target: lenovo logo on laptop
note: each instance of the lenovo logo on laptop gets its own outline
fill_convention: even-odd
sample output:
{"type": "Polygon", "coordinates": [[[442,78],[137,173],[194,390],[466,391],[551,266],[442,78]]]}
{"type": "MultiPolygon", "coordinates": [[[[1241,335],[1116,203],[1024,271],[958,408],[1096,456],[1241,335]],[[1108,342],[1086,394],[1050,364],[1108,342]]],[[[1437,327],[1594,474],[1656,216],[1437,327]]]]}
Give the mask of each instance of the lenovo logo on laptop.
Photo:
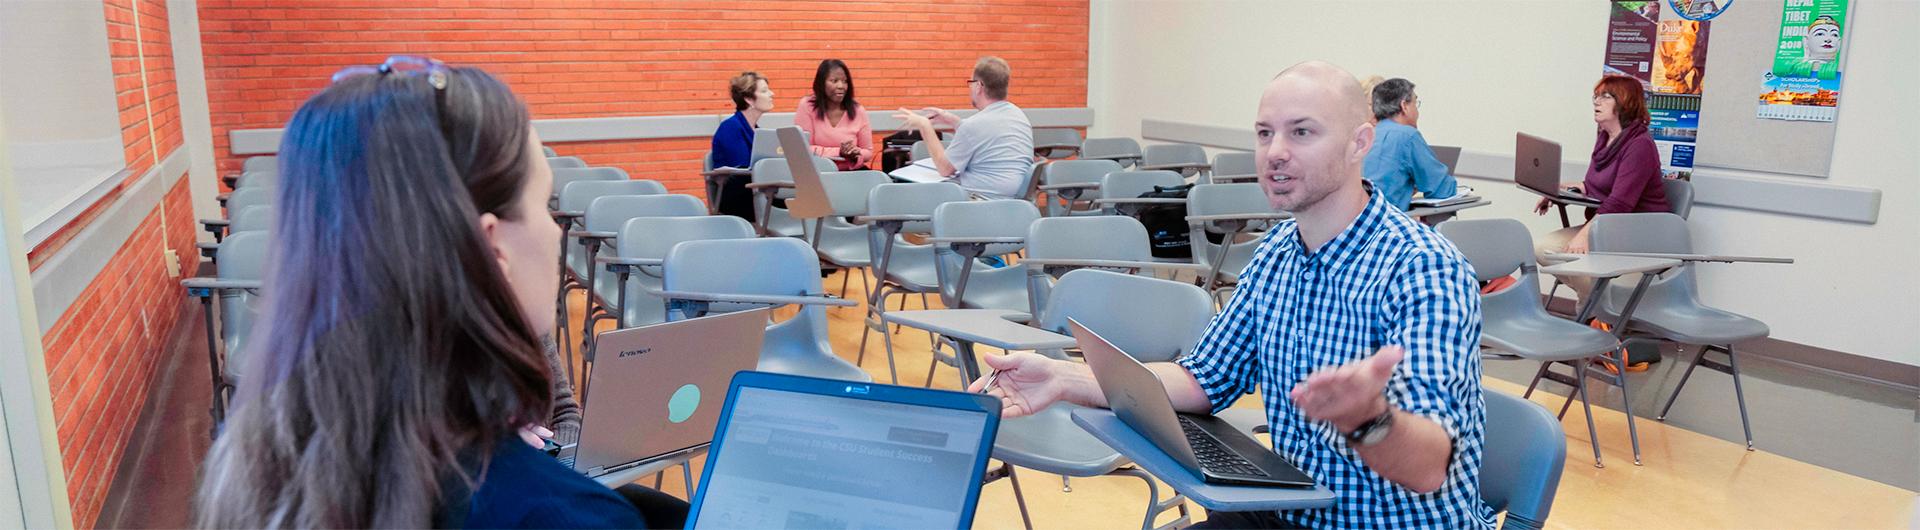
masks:
{"type": "Polygon", "coordinates": [[[624,350],[619,352],[618,357],[623,358],[645,354],[651,352],[653,348],[642,348],[635,350],[624,350]]]}

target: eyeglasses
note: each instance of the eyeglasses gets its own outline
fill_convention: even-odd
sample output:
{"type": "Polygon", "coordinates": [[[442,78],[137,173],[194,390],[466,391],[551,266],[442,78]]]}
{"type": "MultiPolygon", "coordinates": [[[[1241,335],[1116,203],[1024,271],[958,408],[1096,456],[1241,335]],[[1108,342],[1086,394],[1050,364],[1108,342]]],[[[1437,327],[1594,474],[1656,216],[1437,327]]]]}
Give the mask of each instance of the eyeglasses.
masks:
{"type": "Polygon", "coordinates": [[[974,84],[979,82],[979,79],[970,78],[967,80],[967,84],[970,85],[974,84]]]}
{"type": "Polygon", "coordinates": [[[429,84],[437,90],[444,90],[448,84],[449,70],[445,63],[431,58],[405,55],[393,55],[380,65],[359,65],[346,67],[333,74],[330,82],[337,83],[343,80],[365,75],[388,75],[398,72],[404,74],[425,73],[429,84]]]}

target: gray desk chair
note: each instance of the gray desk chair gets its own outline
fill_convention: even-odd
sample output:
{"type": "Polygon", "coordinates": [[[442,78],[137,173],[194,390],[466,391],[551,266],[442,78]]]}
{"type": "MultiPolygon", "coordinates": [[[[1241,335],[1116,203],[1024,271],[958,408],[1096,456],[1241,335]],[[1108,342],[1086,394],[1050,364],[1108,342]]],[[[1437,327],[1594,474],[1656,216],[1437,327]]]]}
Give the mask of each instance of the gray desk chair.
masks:
{"type": "MultiPolygon", "coordinates": [[[[1694,188],[1689,181],[1662,178],[1661,181],[1664,188],[1664,192],[1670,207],[1670,212],[1682,219],[1688,219],[1694,202],[1694,188]]],[[[1548,294],[1550,298],[1555,295],[1562,283],[1557,278],[1551,286],[1548,294]]]]}
{"type": "Polygon", "coordinates": [[[549,157],[554,157],[559,155],[553,148],[548,146],[542,145],[541,148],[544,156],[549,157]]]}
{"type": "Polygon", "coordinates": [[[1079,158],[1083,160],[1111,160],[1125,167],[1131,167],[1143,158],[1142,150],[1138,142],[1131,138],[1117,137],[1110,138],[1087,138],[1082,144],[1079,158]]]}
{"type": "Polygon", "coordinates": [[[923,160],[931,157],[930,150],[925,141],[921,140],[913,143],[910,149],[910,158],[914,161],[923,160]]]}
{"type": "Polygon", "coordinates": [[[1150,145],[1145,147],[1142,165],[1137,169],[1146,170],[1168,170],[1177,172],[1183,177],[1207,176],[1211,168],[1203,148],[1197,145],[1180,143],[1150,145]]]}
{"type": "Polygon", "coordinates": [[[1079,154],[1083,140],[1078,130],[1067,128],[1033,128],[1032,135],[1036,157],[1052,160],[1058,160],[1070,158],[1079,154]]]}
{"type": "Polygon", "coordinates": [[[241,171],[222,176],[222,180],[228,188],[238,188],[238,180],[241,175],[251,172],[266,171],[278,172],[278,164],[277,155],[259,155],[243,159],[241,171]]]}
{"type": "MultiPolygon", "coordinates": [[[[794,199],[796,190],[791,171],[784,158],[775,157],[760,160],[754,163],[751,182],[747,187],[754,192],[754,205],[757,213],[755,223],[756,231],[766,237],[803,237],[806,230],[784,205],[785,201],[794,199]]],[[[823,173],[835,171],[835,167],[831,161],[820,157],[812,157],[816,171],[823,173]]]]}
{"type": "MultiPolygon", "coordinates": [[[[991,256],[1007,262],[1025,249],[1025,239],[1031,224],[1040,218],[1038,210],[1032,203],[1018,200],[988,200],[945,203],[935,209],[931,238],[927,241],[933,245],[940,296],[944,307],[951,309],[987,309],[1013,312],[1009,319],[1016,322],[1030,322],[1032,307],[1024,267],[1014,266],[991,267],[979,259],[991,256]]],[[[925,381],[930,381],[934,371],[940,363],[956,364],[957,360],[935,348],[925,381]]]]}
{"type": "MultiPolygon", "coordinates": [[[[252,187],[277,187],[279,180],[278,169],[264,169],[262,170],[250,171],[224,177],[228,181],[229,187],[236,191],[242,189],[252,187]]],[[[215,196],[218,207],[225,208],[233,192],[219,193],[215,196]]]]}
{"type": "Polygon", "coordinates": [[[565,156],[546,157],[550,169],[562,169],[585,168],[589,167],[583,160],[577,157],[565,156]]]}
{"type": "Polygon", "coordinates": [[[1092,160],[1083,159],[1057,161],[1045,165],[1042,171],[1039,189],[1047,194],[1046,217],[1099,214],[1099,210],[1093,207],[1093,201],[1102,197],[1100,183],[1107,174],[1122,171],[1121,164],[1111,160],[1092,160]]]}
{"type": "Polygon", "coordinates": [[[236,182],[237,188],[266,187],[273,187],[279,185],[279,171],[271,169],[243,172],[236,182]]]}
{"type": "Polygon", "coordinates": [[[1541,379],[1545,378],[1571,386],[1568,405],[1576,392],[1587,414],[1587,423],[1596,467],[1603,467],[1597,433],[1593,423],[1585,376],[1594,358],[1619,348],[1618,342],[1611,334],[1547,313],[1537,290],[1540,280],[1532,248],[1532,238],[1523,224],[1514,219],[1487,219],[1483,220],[1452,220],[1439,225],[1438,231],[1459,249],[1473,267],[1478,281],[1489,281],[1519,272],[1519,281],[1505,289],[1482,296],[1482,348],[1496,354],[1542,363],[1523,396],[1529,398],[1541,379]],[[1563,375],[1550,370],[1555,363],[1571,366],[1574,375],[1563,375]]]}
{"type": "Polygon", "coordinates": [[[1204,272],[1205,268],[1189,263],[1156,262],[1151,253],[1149,239],[1145,228],[1137,219],[1124,216],[1087,217],[1044,218],[1031,223],[1027,237],[1027,257],[1020,263],[1026,266],[1031,314],[1041,314],[1046,300],[1038,295],[1052,290],[1051,282],[1073,270],[1093,268],[1137,274],[1150,270],[1204,272]]]}
{"type": "Polygon", "coordinates": [[[1253,183],[1200,184],[1190,190],[1187,202],[1189,237],[1194,263],[1208,267],[1209,272],[1201,276],[1205,288],[1218,299],[1219,294],[1237,285],[1238,277],[1251,260],[1261,241],[1258,236],[1240,242],[1242,234],[1263,232],[1279,221],[1290,216],[1284,212],[1274,211],[1259,184],[1253,183]],[[1214,243],[1216,236],[1221,242],[1214,243]]]}
{"type": "MultiPolygon", "coordinates": [[[[262,187],[238,189],[231,193],[226,203],[226,219],[201,219],[197,222],[214,237],[215,242],[219,242],[228,232],[233,216],[250,207],[265,204],[271,204],[276,200],[279,192],[277,187],[262,187]]],[[[203,247],[203,257],[213,257],[211,247],[203,247]]]]}
{"type": "Polygon", "coordinates": [[[1671,212],[1683,219],[1688,219],[1694,202],[1694,189],[1689,181],[1674,179],[1662,179],[1665,195],[1669,203],[1671,212]]]}
{"type": "MultiPolygon", "coordinates": [[[[570,336],[570,314],[566,300],[572,291],[583,288],[589,266],[584,242],[569,234],[583,227],[581,221],[588,206],[597,198],[607,196],[663,195],[668,193],[663,185],[654,180],[601,180],[615,176],[610,172],[599,172],[594,170],[611,168],[594,168],[585,170],[568,170],[556,171],[556,181],[563,171],[570,176],[565,184],[555,183],[559,192],[556,209],[550,213],[566,234],[562,239],[560,257],[562,273],[557,309],[558,342],[563,346],[570,367],[573,354],[573,342],[570,336]]],[[[624,171],[618,175],[624,177],[624,171]]]]}
{"type": "MultiPolygon", "coordinates": [[[[848,283],[856,271],[871,267],[872,261],[866,227],[844,221],[848,219],[866,215],[869,197],[873,189],[892,181],[885,173],[872,170],[820,173],[817,183],[826,206],[826,214],[807,218],[804,212],[795,212],[805,230],[804,237],[809,241],[823,263],[846,271],[840,292],[842,296],[847,296],[848,283]]],[[[805,189],[814,184],[796,179],[797,191],[802,196],[809,195],[805,189]]],[[[870,295],[873,291],[866,274],[860,274],[863,284],[863,292],[870,295]]]]}
{"type": "Polygon", "coordinates": [[[549,198],[550,209],[561,210],[568,209],[558,204],[562,192],[575,182],[602,181],[616,182],[630,180],[629,175],[622,169],[611,167],[600,167],[590,168],[583,167],[579,168],[556,168],[552,170],[553,176],[551,194],[549,198]]]}
{"type": "Polygon", "coordinates": [[[249,157],[243,161],[242,172],[265,171],[277,171],[278,167],[278,160],[277,155],[261,155],[249,157]]]}
{"type": "Polygon", "coordinates": [[[1184,179],[1180,174],[1169,170],[1131,170],[1107,173],[1100,180],[1100,190],[1101,198],[1096,200],[1103,212],[1109,214],[1132,215],[1139,208],[1154,204],[1173,203],[1184,204],[1186,200],[1169,198],[1155,199],[1142,199],[1139,195],[1161,188],[1174,188],[1184,185],[1184,179]]]}
{"type": "Polygon", "coordinates": [[[1255,153],[1238,151],[1221,152],[1214,156],[1210,178],[1214,183],[1225,183],[1257,180],[1257,172],[1255,153]]]}
{"type": "Polygon", "coordinates": [[[220,266],[210,275],[198,275],[181,281],[190,295],[200,299],[207,342],[210,377],[213,382],[210,413],[214,421],[213,430],[216,435],[223,421],[235,382],[244,369],[245,351],[248,346],[272,239],[266,230],[233,233],[219,244],[217,255],[220,266]]]}
{"type": "Polygon", "coordinates": [[[935,183],[883,184],[870,190],[866,217],[867,240],[877,286],[868,296],[868,310],[856,364],[863,364],[869,335],[876,330],[882,335],[892,384],[898,384],[891,339],[883,320],[888,295],[900,295],[900,305],[904,310],[908,295],[918,294],[926,306],[927,294],[939,290],[939,284],[934,259],[934,245],[908,243],[901,234],[930,235],[934,210],[944,203],[968,201],[969,194],[951,181],[935,183]]]}
{"type": "MultiPolygon", "coordinates": [[[[1628,333],[1683,344],[1701,345],[1701,349],[1674,388],[1658,419],[1664,419],[1695,368],[1703,366],[1728,374],[1732,378],[1748,450],[1753,450],[1753,438],[1744,397],[1734,343],[1767,337],[1771,329],[1764,323],[1752,318],[1704,305],[1698,297],[1694,263],[1700,261],[1755,261],[1750,259],[1702,257],[1698,259],[1684,259],[1685,264],[1655,277],[1640,300],[1626,326],[1628,333]],[[1726,355],[1726,363],[1707,359],[1711,351],[1726,355]]],[[[1686,222],[1677,215],[1662,213],[1600,215],[1594,219],[1590,232],[1592,252],[1691,254],[1693,250],[1686,222]]],[[[1622,325],[1618,318],[1633,289],[1616,282],[1601,294],[1600,317],[1617,326],[1622,325]]]]}
{"type": "MultiPolygon", "coordinates": [[[[1095,270],[1077,270],[1064,275],[1054,287],[1037,322],[1041,329],[1067,335],[1068,318],[1076,320],[1142,362],[1168,362],[1192,351],[1214,316],[1214,305],[1206,292],[1190,284],[1095,270]],[[1114,304],[1116,293],[1125,293],[1128,304],[1114,304]]],[[[1151,529],[1157,514],[1178,508],[1181,518],[1169,527],[1183,526],[1188,516],[1183,497],[1174,493],[1170,499],[1161,500],[1151,475],[1127,465],[1126,459],[1085,431],[1073,432],[1072,411],[1081,407],[1062,401],[1031,416],[1003,421],[993,456],[1007,464],[1070,477],[1121,475],[1137,477],[1148,483],[1150,498],[1142,529],[1151,529]]],[[[1040,354],[1064,360],[1069,357],[1057,350],[1040,350],[1040,354]]],[[[1015,495],[1025,520],[1026,511],[1023,497],[1016,486],[1015,495]]]]}
{"type": "Polygon", "coordinates": [[[1524,399],[1497,392],[1484,391],[1485,421],[1484,460],[1478,477],[1482,500],[1497,511],[1505,511],[1502,530],[1535,530],[1543,528],[1549,516],[1566,457],[1565,436],[1558,422],[1543,408],[1524,399]]]}
{"type": "Polygon", "coordinates": [[[265,231],[270,229],[276,219],[277,209],[273,204],[263,204],[249,207],[239,213],[234,219],[229,228],[229,234],[256,231],[265,231]]]}
{"type": "Polygon", "coordinates": [[[585,271],[577,271],[584,280],[581,284],[586,291],[586,308],[581,337],[586,345],[584,360],[589,366],[594,360],[597,342],[594,330],[599,320],[615,320],[621,313],[621,307],[617,306],[620,290],[617,277],[597,262],[602,248],[611,245],[617,249],[619,231],[630,219],[648,217],[693,217],[706,215],[706,207],[696,198],[689,195],[669,194],[671,195],[609,196],[596,198],[588,206],[583,221],[583,230],[574,231],[569,234],[583,242],[582,262],[588,265],[585,271]]]}
{"type": "Polygon", "coordinates": [[[1025,313],[1031,310],[1024,271],[1019,267],[988,267],[979,258],[1009,258],[1025,250],[1025,239],[1032,224],[1041,217],[1032,203],[1016,200],[989,200],[942,204],[934,210],[931,242],[935,245],[936,270],[943,306],[954,309],[1000,309],[1025,313]]]}
{"type": "Polygon", "coordinates": [[[752,239],[756,236],[751,225],[741,218],[730,216],[689,216],[685,217],[642,217],[629,219],[619,232],[616,256],[602,257],[598,260],[617,276],[616,283],[621,286],[618,303],[622,313],[619,323],[621,329],[665,322],[667,318],[664,308],[665,301],[657,294],[662,287],[664,260],[678,243],[690,241],[737,239],[752,239]]]}
{"type": "Polygon", "coordinates": [[[790,238],[743,239],[690,241],[677,244],[666,257],[662,297],[668,300],[669,318],[697,316],[709,312],[729,312],[767,306],[802,305],[798,315],[768,326],[757,370],[852,381],[872,381],[868,373],[835,355],[830,346],[825,305],[855,305],[850,301],[823,296],[817,256],[806,243],[790,238]]]}

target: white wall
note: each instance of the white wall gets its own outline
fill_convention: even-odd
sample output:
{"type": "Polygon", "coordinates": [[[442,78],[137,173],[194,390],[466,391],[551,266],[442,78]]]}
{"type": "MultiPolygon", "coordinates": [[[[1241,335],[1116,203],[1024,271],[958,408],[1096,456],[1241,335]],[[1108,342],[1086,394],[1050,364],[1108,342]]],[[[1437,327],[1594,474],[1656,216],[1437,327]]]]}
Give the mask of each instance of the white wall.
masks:
{"type": "MultiPolygon", "coordinates": [[[[1421,127],[1430,142],[1511,156],[1514,131],[1526,131],[1563,143],[1566,157],[1582,163],[1593,138],[1589,93],[1600,72],[1608,4],[1601,1],[1314,1],[1306,2],[1093,0],[1089,101],[1099,117],[1090,136],[1138,136],[1141,118],[1250,129],[1257,98],[1266,81],[1290,64],[1311,59],[1332,61],[1362,76],[1373,74],[1412,79],[1423,101],[1421,127]]],[[[1883,190],[1879,223],[1860,225],[1713,207],[1696,207],[1691,222],[1696,248],[1713,253],[1790,256],[1800,261],[1790,266],[1702,265],[1702,294],[1705,302],[1767,321],[1778,339],[1920,366],[1920,342],[1910,334],[1920,315],[1920,156],[1920,66],[1910,55],[1920,48],[1920,3],[1906,0],[1858,0],[1855,10],[1831,178],[1823,182],[1883,190]]],[[[1497,181],[1467,181],[1496,204],[1466,216],[1522,218],[1536,232],[1557,228],[1558,221],[1531,215],[1532,197],[1497,181]]]]}

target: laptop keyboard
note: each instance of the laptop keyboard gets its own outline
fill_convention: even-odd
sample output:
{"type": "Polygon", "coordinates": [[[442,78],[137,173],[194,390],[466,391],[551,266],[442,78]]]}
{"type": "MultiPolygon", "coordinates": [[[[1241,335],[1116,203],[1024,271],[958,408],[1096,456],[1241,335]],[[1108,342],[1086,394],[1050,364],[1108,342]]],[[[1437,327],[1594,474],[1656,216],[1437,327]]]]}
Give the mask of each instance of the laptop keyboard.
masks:
{"type": "Polygon", "coordinates": [[[1266,477],[1270,475],[1254,466],[1251,462],[1228,449],[1212,436],[1204,431],[1196,423],[1185,417],[1178,417],[1182,430],[1202,468],[1219,474],[1266,477]]]}

